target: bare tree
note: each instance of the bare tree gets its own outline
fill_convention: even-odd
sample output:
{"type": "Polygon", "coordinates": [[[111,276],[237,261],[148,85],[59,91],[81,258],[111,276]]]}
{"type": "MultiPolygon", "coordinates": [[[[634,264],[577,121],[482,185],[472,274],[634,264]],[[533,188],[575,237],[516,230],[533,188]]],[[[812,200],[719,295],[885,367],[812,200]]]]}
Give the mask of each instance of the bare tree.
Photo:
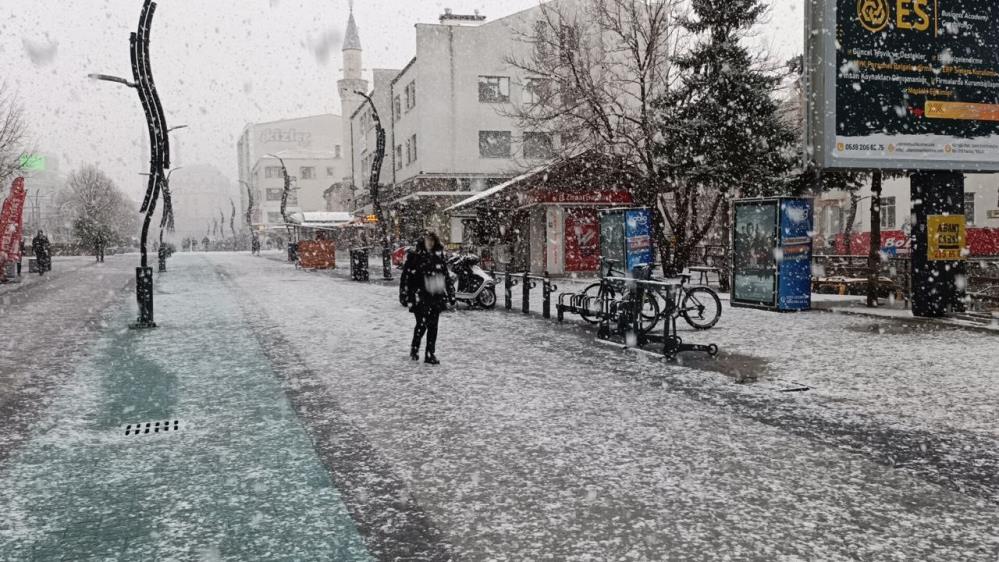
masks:
{"type": "Polygon", "coordinates": [[[0,185],[6,185],[8,178],[18,172],[21,166],[21,159],[26,132],[26,125],[23,109],[18,100],[16,95],[5,82],[0,82],[0,185]]]}
{"type": "Polygon", "coordinates": [[[68,211],[72,217],[73,231],[81,243],[89,247],[99,244],[120,243],[128,239],[138,227],[138,220],[132,209],[134,203],[118,188],[116,184],[94,165],[87,165],[70,174],[65,187],[58,196],[59,207],[68,211]]]}
{"type": "Polygon", "coordinates": [[[525,86],[530,102],[514,110],[521,126],[526,130],[559,134],[559,157],[568,158],[590,150],[619,157],[640,180],[632,188],[637,204],[656,210],[658,245],[662,251],[669,246],[666,215],[662,195],[670,189],[663,181],[667,174],[662,160],[656,152],[657,134],[656,103],[670,91],[677,79],[673,59],[684,47],[685,31],[677,24],[684,11],[684,2],[677,0],[646,1],[642,0],[558,0],[541,6],[541,16],[532,31],[521,34],[521,41],[533,45],[533,53],[525,57],[509,57],[507,62],[525,75],[525,86]]]}

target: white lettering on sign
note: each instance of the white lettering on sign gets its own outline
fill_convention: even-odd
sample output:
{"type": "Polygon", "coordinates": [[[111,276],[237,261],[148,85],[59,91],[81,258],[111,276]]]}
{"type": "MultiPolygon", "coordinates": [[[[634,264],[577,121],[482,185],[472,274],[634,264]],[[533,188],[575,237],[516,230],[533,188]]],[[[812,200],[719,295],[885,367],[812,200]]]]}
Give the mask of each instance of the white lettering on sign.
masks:
{"type": "Polygon", "coordinates": [[[312,132],[298,131],[293,128],[291,129],[266,129],[261,131],[259,139],[261,143],[285,143],[296,144],[301,147],[310,147],[312,144],[312,132]]]}

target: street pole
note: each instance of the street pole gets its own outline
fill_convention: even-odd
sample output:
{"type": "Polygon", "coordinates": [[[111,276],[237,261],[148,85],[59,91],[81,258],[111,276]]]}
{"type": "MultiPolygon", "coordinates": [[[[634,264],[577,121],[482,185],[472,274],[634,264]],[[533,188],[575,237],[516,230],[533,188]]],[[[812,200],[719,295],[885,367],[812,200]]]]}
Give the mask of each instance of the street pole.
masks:
{"type": "Polygon", "coordinates": [[[383,279],[391,281],[391,253],[388,226],[380,201],[380,177],[382,164],[384,160],[386,147],[386,133],[375,105],[370,96],[360,91],[354,92],[364,98],[371,108],[372,116],[376,131],[376,148],[373,159],[369,182],[369,188],[371,196],[373,209],[377,218],[382,242],[383,279]]]}
{"type": "Polygon", "coordinates": [[[274,154],[268,154],[267,156],[277,159],[280,163],[283,177],[283,189],[280,209],[280,213],[285,224],[288,237],[287,245],[288,261],[295,262],[296,251],[293,245],[293,236],[289,219],[287,213],[287,204],[291,189],[291,181],[283,158],[274,154]]]}
{"type": "Polygon", "coordinates": [[[878,307],[878,287],[880,275],[881,255],[881,201],[883,177],[883,171],[879,169],[872,173],[872,191],[870,215],[871,228],[870,233],[868,263],[867,307],[878,307]]]}
{"type": "Polygon", "coordinates": [[[153,271],[148,266],[147,244],[149,228],[164,181],[164,170],[170,168],[169,130],[152,74],[149,51],[151,25],[157,4],[151,0],[144,0],[136,33],[130,34],[130,55],[133,81],[102,74],[90,74],[91,78],[125,85],[136,90],[147,121],[151,155],[148,184],[140,212],[145,213],[140,239],[140,267],[136,268],[136,295],[140,316],[130,327],[136,329],[155,328],[153,301],[153,271]]]}

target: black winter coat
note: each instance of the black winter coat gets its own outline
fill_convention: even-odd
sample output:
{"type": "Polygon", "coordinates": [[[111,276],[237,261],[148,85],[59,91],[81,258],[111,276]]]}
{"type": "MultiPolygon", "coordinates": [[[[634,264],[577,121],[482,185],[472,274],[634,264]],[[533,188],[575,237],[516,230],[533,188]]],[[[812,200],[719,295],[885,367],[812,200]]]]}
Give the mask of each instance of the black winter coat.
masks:
{"type": "Polygon", "coordinates": [[[415,250],[410,250],[407,254],[400,281],[400,302],[414,313],[424,312],[430,310],[445,311],[454,300],[454,286],[448,270],[443,250],[428,251],[422,247],[415,250]]]}

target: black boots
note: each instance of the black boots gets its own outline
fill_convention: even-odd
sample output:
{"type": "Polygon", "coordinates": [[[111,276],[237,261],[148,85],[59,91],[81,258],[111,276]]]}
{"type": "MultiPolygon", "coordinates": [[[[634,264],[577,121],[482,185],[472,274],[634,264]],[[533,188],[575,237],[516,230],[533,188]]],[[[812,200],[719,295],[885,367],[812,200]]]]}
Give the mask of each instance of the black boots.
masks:
{"type": "Polygon", "coordinates": [[[434,354],[432,354],[428,353],[425,358],[425,363],[433,365],[439,365],[440,361],[436,358],[434,354]]]}
{"type": "Polygon", "coordinates": [[[411,360],[416,361],[420,360],[419,359],[419,349],[417,348],[412,348],[411,351],[410,356],[411,360]]]}

